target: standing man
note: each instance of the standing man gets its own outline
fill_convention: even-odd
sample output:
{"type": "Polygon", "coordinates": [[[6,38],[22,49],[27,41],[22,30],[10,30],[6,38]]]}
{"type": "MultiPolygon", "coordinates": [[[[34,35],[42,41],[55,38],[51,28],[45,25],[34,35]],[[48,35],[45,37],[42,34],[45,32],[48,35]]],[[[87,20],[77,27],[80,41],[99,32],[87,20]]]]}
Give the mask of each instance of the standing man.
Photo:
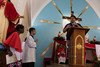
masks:
{"type": "Polygon", "coordinates": [[[22,61],[23,63],[22,67],[34,67],[34,65],[36,61],[35,50],[36,52],[36,45],[38,41],[39,40],[34,40],[34,35],[36,35],[36,31],[35,28],[30,28],[29,31],[30,34],[26,39],[23,51],[22,61]]]}
{"type": "Polygon", "coordinates": [[[69,32],[71,27],[83,27],[78,23],[76,23],[77,18],[73,15],[70,17],[70,23],[65,26],[63,30],[63,33],[67,32],[66,37],[68,50],[67,48],[67,58],[69,58],[70,51],[70,47],[71,47],[70,45],[70,41],[71,33],[69,32]]]}
{"type": "Polygon", "coordinates": [[[69,30],[69,28],[74,27],[83,27],[78,23],[76,23],[77,18],[73,15],[72,15],[70,19],[70,23],[65,26],[63,30],[64,33],[67,32],[66,36],[68,41],[69,40],[70,40],[71,33],[70,35],[69,30]]]}

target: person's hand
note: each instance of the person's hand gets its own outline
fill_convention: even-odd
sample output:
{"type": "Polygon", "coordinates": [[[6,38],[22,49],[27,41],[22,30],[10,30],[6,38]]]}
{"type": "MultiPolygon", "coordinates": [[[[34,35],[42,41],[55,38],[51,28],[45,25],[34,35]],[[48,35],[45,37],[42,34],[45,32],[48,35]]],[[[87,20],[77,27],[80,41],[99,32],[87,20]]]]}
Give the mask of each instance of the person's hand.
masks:
{"type": "Polygon", "coordinates": [[[67,28],[71,28],[73,26],[68,25],[67,28]]]}
{"type": "Polygon", "coordinates": [[[7,52],[9,56],[12,56],[14,54],[10,51],[7,52]]]}
{"type": "Polygon", "coordinates": [[[7,51],[7,53],[10,57],[11,56],[14,54],[10,51],[10,47],[5,47],[7,51]]]}
{"type": "Polygon", "coordinates": [[[69,27],[70,28],[72,27],[69,25],[65,28],[66,31],[69,27]]]}
{"type": "Polygon", "coordinates": [[[36,39],[35,42],[38,43],[38,39],[36,39]]]}
{"type": "Polygon", "coordinates": [[[24,16],[19,16],[19,18],[24,18],[24,16]]]}

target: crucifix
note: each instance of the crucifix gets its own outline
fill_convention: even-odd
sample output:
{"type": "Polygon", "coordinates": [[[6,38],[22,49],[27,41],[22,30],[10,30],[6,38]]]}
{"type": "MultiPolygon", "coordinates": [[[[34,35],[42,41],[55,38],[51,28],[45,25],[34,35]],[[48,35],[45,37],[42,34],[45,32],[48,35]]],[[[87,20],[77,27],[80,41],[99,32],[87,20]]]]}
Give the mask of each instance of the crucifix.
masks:
{"type": "MultiPolygon", "coordinates": [[[[82,21],[82,18],[78,18],[88,9],[88,5],[86,5],[86,6],[82,11],[77,17],[74,15],[74,11],[72,9],[72,0],[70,0],[70,16],[68,17],[69,16],[64,16],[60,9],[59,8],[53,0],[51,0],[52,3],[57,10],[62,16],[62,19],[65,19],[70,20],[72,16],[75,16],[76,17],[76,21],[82,21]]],[[[44,22],[56,24],[60,24],[61,23],[57,22],[46,20],[40,20],[40,22],[44,22]]]]}
{"type": "MultiPolygon", "coordinates": [[[[70,17],[64,16],[61,17],[64,19],[70,20],[72,16],[76,16],[74,15],[74,11],[71,11],[71,16],[70,17]]],[[[82,21],[82,18],[76,18],[76,21],[82,21]]]]}
{"type": "MultiPolygon", "coordinates": [[[[63,19],[71,20],[69,19],[73,16],[75,16],[74,13],[74,11],[72,11],[72,0],[70,0],[70,12],[71,16],[69,17],[63,15],[63,14],[56,4],[53,0],[51,0],[52,3],[58,11],[62,16],[62,20],[63,19]]],[[[88,4],[82,11],[76,19],[78,20],[76,21],[82,21],[82,18],[78,18],[88,9],[88,4]]]]}

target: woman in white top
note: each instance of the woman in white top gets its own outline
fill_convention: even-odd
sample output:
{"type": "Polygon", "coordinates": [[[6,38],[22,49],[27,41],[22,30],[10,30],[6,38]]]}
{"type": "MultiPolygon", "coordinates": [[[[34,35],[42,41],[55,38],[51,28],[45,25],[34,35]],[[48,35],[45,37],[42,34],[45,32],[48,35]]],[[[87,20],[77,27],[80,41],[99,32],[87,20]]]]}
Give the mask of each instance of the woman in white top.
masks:
{"type": "Polygon", "coordinates": [[[35,54],[37,39],[35,42],[34,37],[34,36],[36,33],[36,32],[35,28],[30,28],[29,31],[30,34],[26,39],[23,51],[23,55],[22,59],[23,65],[21,66],[26,67],[34,67],[34,63],[36,62],[35,54]]]}

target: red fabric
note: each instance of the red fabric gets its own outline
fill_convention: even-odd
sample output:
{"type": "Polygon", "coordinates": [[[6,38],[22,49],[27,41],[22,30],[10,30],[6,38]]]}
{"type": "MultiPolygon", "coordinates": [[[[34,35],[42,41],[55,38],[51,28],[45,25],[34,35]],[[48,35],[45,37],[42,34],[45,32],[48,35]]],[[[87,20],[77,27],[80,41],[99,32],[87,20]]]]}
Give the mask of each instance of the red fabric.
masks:
{"type": "MultiPolygon", "coordinates": [[[[86,58],[86,51],[87,49],[92,50],[90,51],[94,54],[90,56],[94,57],[95,56],[96,56],[95,44],[85,43],[85,60],[86,58]]],[[[94,62],[94,59],[93,61],[94,58],[88,61],[94,62]]],[[[90,58],[91,58],[91,57],[90,57],[90,58]]]]}
{"type": "Polygon", "coordinates": [[[9,21],[15,21],[19,16],[19,15],[16,10],[14,6],[11,2],[7,2],[5,9],[5,13],[4,13],[6,17],[7,17],[9,21]]]}
{"type": "MultiPolygon", "coordinates": [[[[85,43],[84,47],[85,45],[85,51],[84,49],[85,53],[85,61],[86,59],[86,49],[91,49],[95,49],[95,44],[85,43]]],[[[96,50],[94,50],[94,51],[95,51],[96,50]]]]}
{"type": "Polygon", "coordinates": [[[54,39],[54,41],[60,44],[66,45],[66,41],[64,40],[60,40],[54,39]]]}
{"type": "Polygon", "coordinates": [[[94,49],[95,49],[95,44],[91,44],[87,43],[85,44],[85,48],[94,49]]]}
{"type": "MultiPolygon", "coordinates": [[[[7,32],[7,39],[13,32],[17,31],[15,29],[16,24],[15,24],[10,21],[9,20],[9,24],[7,32]]],[[[19,21],[18,20],[18,22],[19,22],[19,21]]]]}
{"type": "Polygon", "coordinates": [[[0,7],[1,7],[3,0],[0,0],[0,7]]]}
{"type": "Polygon", "coordinates": [[[63,38],[63,40],[56,39],[55,37],[54,41],[53,50],[52,56],[53,62],[57,53],[57,57],[61,57],[59,56],[65,57],[66,55],[66,50],[65,52],[66,48],[65,50],[66,46],[66,42],[63,38]],[[59,43],[59,46],[65,46],[65,48],[61,47],[63,48],[59,48],[57,44],[56,43],[56,42],[59,43]],[[62,51],[64,51],[63,55],[62,52],[62,51]],[[56,48],[57,45],[57,50],[56,48]],[[55,52],[55,50],[56,50],[56,51],[55,52]]]}
{"type": "Polygon", "coordinates": [[[0,0],[0,3],[4,2],[2,1],[4,0],[0,0]]]}
{"type": "Polygon", "coordinates": [[[11,2],[7,2],[6,4],[5,11],[4,13],[6,18],[8,19],[9,23],[8,29],[7,32],[7,37],[15,31],[15,26],[17,25],[11,22],[14,21],[19,18],[19,15],[16,10],[14,6],[11,2]]]}
{"type": "Polygon", "coordinates": [[[61,57],[66,57],[65,47],[58,47],[57,49],[57,53],[58,57],[63,56],[61,57]]]}
{"type": "Polygon", "coordinates": [[[22,52],[21,41],[19,35],[19,33],[18,32],[14,32],[14,33],[10,35],[4,43],[5,46],[9,46],[10,47],[15,48],[16,51],[21,52],[22,52]]]}

